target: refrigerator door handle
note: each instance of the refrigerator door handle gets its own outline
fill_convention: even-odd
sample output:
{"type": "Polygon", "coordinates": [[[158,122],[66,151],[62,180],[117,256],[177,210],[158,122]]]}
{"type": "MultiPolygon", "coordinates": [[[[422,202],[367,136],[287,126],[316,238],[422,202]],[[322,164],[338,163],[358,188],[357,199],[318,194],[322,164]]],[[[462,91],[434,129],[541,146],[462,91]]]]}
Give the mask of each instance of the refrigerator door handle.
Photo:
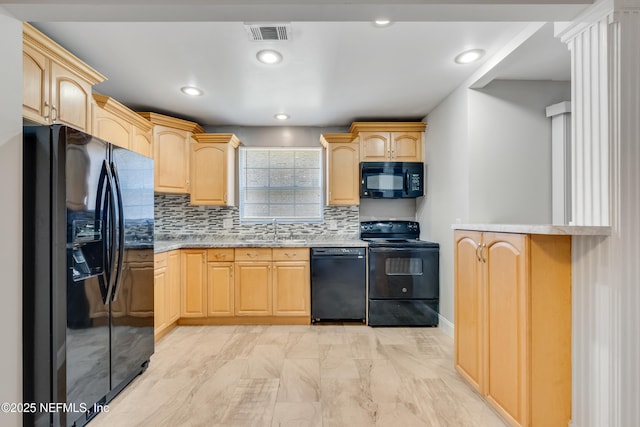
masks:
{"type": "Polygon", "coordinates": [[[112,174],[115,191],[117,198],[118,228],[118,257],[113,290],[112,291],[111,301],[116,301],[120,287],[120,282],[122,278],[123,261],[125,248],[124,242],[125,238],[124,213],[123,201],[119,177],[115,163],[111,162],[111,166],[112,174]]]}
{"type": "Polygon", "coordinates": [[[117,230],[116,221],[117,200],[115,190],[113,174],[107,162],[105,160],[106,170],[106,174],[108,182],[109,204],[109,217],[108,221],[109,239],[109,257],[108,268],[109,268],[107,277],[108,279],[108,291],[106,303],[112,299],[113,291],[115,286],[117,262],[116,261],[116,234],[117,230]]]}
{"type": "Polygon", "coordinates": [[[95,216],[96,221],[100,221],[100,230],[102,242],[103,266],[102,272],[98,276],[99,287],[104,304],[108,303],[110,296],[110,288],[109,284],[110,280],[111,247],[109,244],[110,234],[108,230],[108,211],[110,208],[108,193],[109,193],[110,182],[108,179],[108,164],[105,159],[102,166],[98,183],[95,207],[96,207],[95,216]]]}

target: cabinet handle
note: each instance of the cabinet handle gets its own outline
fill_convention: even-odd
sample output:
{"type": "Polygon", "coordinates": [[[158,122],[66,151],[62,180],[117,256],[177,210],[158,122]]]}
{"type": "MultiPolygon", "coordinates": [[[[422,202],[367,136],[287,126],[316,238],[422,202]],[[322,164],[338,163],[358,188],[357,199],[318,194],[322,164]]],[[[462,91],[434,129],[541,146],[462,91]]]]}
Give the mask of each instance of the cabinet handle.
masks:
{"type": "Polygon", "coordinates": [[[484,248],[486,248],[486,243],[483,243],[480,247],[480,252],[481,262],[482,262],[486,263],[487,261],[485,257],[483,255],[484,248]]]}
{"type": "Polygon", "coordinates": [[[225,192],[223,196],[223,200],[226,204],[227,200],[227,192],[225,192]]]}
{"type": "Polygon", "coordinates": [[[291,253],[285,252],[284,255],[288,257],[293,257],[297,256],[297,253],[291,253]]]}
{"type": "Polygon", "coordinates": [[[482,262],[481,256],[480,256],[479,252],[482,248],[480,244],[479,243],[476,247],[475,254],[478,261],[478,262],[482,262]]]}
{"type": "Polygon", "coordinates": [[[51,119],[52,123],[56,123],[58,119],[58,111],[55,105],[52,105],[51,107],[52,113],[55,113],[55,115],[52,114],[52,118],[51,119]]]}
{"type": "Polygon", "coordinates": [[[48,120],[50,118],[50,114],[51,110],[49,103],[46,101],[44,102],[45,112],[44,119],[48,120]]]}
{"type": "Polygon", "coordinates": [[[246,255],[251,258],[253,258],[257,257],[257,253],[253,252],[247,252],[246,255]]]}

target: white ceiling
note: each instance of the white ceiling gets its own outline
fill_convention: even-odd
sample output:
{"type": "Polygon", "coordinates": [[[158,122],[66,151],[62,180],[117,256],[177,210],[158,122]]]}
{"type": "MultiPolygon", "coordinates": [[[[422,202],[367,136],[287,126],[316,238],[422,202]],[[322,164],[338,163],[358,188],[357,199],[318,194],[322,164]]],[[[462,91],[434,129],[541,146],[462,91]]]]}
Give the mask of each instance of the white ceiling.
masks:
{"type": "MultiPolygon", "coordinates": [[[[482,22],[474,19],[464,22],[433,20],[396,22],[387,28],[376,28],[369,21],[359,22],[386,3],[370,0],[354,21],[343,21],[334,14],[339,8],[365,2],[352,0],[347,4],[306,0],[278,2],[294,10],[297,5],[303,13],[281,13],[287,18],[302,18],[313,10],[326,12],[320,18],[332,19],[271,20],[267,22],[292,22],[292,41],[253,42],[249,40],[242,22],[254,21],[256,10],[272,10],[265,0],[237,2],[184,0],[196,6],[184,8],[191,14],[200,9],[205,13],[218,6],[229,20],[194,19],[174,14],[169,22],[152,22],[165,18],[166,9],[153,7],[142,22],[132,14],[118,22],[101,22],[92,0],[76,0],[84,14],[77,10],[71,21],[43,22],[39,15],[56,16],[60,8],[51,8],[51,14],[44,13],[51,4],[3,5],[20,19],[35,21],[37,27],[105,75],[109,80],[96,86],[96,91],[112,96],[135,110],[152,110],[194,120],[203,125],[284,125],[272,116],[281,111],[291,115],[287,125],[344,126],[355,120],[421,119],[454,89],[473,75],[484,64],[458,65],[452,61],[456,54],[466,49],[481,48],[488,52],[485,61],[501,51],[516,36],[530,27],[526,20],[531,14],[531,4],[516,10],[514,5],[501,5],[507,21],[482,22]],[[267,47],[279,50],[284,56],[283,62],[274,66],[263,65],[255,60],[256,51],[267,47]],[[204,96],[190,98],[180,93],[179,87],[193,84],[204,90],[204,96]]],[[[539,80],[569,80],[569,51],[553,36],[552,25],[545,25],[509,54],[491,72],[492,78],[539,80]]],[[[543,5],[534,10],[545,20],[569,20],[585,7],[584,2],[568,0],[565,4],[543,5]]],[[[466,9],[476,7],[478,16],[495,7],[495,3],[523,3],[515,1],[481,2],[467,0],[466,9]]],[[[392,5],[405,14],[421,4],[434,7],[445,3],[413,0],[392,5]]],[[[115,1],[102,10],[106,16],[143,0],[134,0],[120,7],[115,1]]],[[[445,15],[452,13],[447,7],[459,5],[454,0],[440,11],[445,15]]],[[[170,0],[157,0],[157,3],[170,4],[170,0]]]]}

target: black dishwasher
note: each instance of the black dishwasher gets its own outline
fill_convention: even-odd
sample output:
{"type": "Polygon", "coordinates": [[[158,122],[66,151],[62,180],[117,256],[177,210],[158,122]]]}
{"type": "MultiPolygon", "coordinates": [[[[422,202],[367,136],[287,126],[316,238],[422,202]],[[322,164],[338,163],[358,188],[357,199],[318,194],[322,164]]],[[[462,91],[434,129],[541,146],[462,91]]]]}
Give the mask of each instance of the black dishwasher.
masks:
{"type": "Polygon", "coordinates": [[[349,248],[331,247],[327,248],[311,248],[311,319],[312,323],[323,321],[366,321],[366,248],[349,248]]]}

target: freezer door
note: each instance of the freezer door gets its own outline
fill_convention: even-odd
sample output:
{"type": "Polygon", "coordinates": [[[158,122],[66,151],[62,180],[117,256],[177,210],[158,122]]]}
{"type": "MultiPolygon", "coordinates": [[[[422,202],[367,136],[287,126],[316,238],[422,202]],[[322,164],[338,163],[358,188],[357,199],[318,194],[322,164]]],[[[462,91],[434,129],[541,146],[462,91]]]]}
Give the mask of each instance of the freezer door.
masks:
{"type": "MultiPolygon", "coordinates": [[[[66,355],[66,364],[59,364],[58,378],[66,378],[66,399],[60,395],[58,400],[89,408],[104,398],[109,390],[109,327],[108,274],[110,258],[114,205],[114,195],[106,178],[105,161],[107,157],[108,144],[103,141],[68,127],[52,127],[60,132],[58,140],[61,155],[59,173],[63,173],[63,179],[56,180],[64,197],[63,205],[66,211],[66,280],[60,289],[53,293],[67,298],[57,298],[67,307],[53,311],[65,316],[66,323],[56,331],[66,331],[66,339],[56,337],[53,343],[59,343],[54,350],[59,356],[66,355]]],[[[86,415],[74,412],[60,413],[60,424],[69,426],[78,418],[86,420],[86,415]]]]}
{"type": "Polygon", "coordinates": [[[111,167],[119,205],[117,210],[118,224],[118,266],[116,274],[117,280],[112,294],[111,311],[111,395],[116,394],[137,375],[143,371],[154,349],[154,308],[153,239],[154,215],[153,160],[123,148],[112,146],[111,167]]]}

